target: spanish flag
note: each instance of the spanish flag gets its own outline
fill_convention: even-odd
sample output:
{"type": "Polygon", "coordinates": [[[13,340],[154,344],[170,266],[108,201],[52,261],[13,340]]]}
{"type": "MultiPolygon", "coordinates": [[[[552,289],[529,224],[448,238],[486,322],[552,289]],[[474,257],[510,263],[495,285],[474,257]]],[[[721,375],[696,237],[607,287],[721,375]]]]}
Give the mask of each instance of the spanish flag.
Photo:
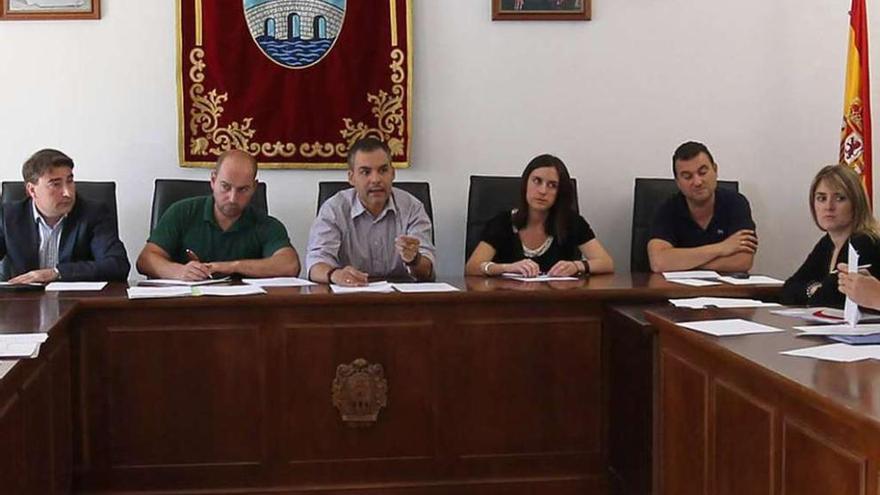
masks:
{"type": "Polygon", "coordinates": [[[870,200],[872,196],[872,159],[869,75],[868,64],[868,33],[865,0],[853,0],[850,15],[850,26],[844,102],[844,116],[841,134],[840,159],[842,164],[846,164],[860,174],[870,200]]]}

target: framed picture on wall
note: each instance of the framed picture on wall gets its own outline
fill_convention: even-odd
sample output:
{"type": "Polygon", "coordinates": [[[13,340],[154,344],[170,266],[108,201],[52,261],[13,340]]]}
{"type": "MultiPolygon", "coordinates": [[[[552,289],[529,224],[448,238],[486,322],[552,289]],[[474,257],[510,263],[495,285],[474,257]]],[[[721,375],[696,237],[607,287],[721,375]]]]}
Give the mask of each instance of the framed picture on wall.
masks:
{"type": "Polygon", "coordinates": [[[0,20],[42,20],[65,19],[100,19],[100,0],[0,0],[0,20]]]}
{"type": "Polygon", "coordinates": [[[591,0],[492,0],[492,20],[589,20],[591,16],[591,0]]]}

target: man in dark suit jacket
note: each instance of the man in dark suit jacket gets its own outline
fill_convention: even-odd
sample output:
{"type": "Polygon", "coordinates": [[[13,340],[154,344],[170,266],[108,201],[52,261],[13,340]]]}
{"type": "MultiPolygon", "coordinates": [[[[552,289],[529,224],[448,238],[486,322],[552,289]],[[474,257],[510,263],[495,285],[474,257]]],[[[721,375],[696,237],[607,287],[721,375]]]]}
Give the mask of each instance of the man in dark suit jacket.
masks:
{"type": "Polygon", "coordinates": [[[5,257],[3,278],[13,283],[44,283],[56,280],[71,281],[123,281],[127,279],[130,266],[124,246],[119,239],[110,213],[105,205],[76,196],[72,170],[75,163],[67,156],[58,150],[44,149],[36,153],[27,160],[22,169],[28,200],[0,205],[0,258],[5,257]]]}

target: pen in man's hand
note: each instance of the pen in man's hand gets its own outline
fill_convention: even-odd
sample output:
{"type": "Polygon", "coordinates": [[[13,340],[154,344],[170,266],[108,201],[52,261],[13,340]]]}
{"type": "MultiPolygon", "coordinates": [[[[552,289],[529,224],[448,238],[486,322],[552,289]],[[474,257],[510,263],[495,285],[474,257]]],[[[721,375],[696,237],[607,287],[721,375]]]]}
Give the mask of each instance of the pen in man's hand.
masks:
{"type": "Polygon", "coordinates": [[[200,262],[200,260],[196,253],[190,249],[186,249],[185,251],[187,256],[190,261],[200,262]]]}

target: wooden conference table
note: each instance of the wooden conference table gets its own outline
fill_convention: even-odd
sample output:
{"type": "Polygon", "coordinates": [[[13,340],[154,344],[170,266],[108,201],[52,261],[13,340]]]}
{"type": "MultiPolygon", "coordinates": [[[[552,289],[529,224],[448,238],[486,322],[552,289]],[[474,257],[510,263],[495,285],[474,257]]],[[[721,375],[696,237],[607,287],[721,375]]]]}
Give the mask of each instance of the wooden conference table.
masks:
{"type": "Polygon", "coordinates": [[[267,296],[127,300],[124,284],[112,284],[99,293],[0,293],[0,332],[48,331],[49,337],[36,359],[0,363],[0,493],[140,492],[377,494],[382,493],[606,493],[608,484],[608,431],[621,426],[608,406],[609,375],[629,371],[610,369],[603,344],[610,342],[602,311],[610,304],[654,301],[698,295],[773,297],[778,288],[720,286],[707,289],[671,284],[658,275],[617,274],[570,282],[532,284],[498,279],[472,278],[449,282],[462,289],[461,293],[332,295],[326,286],[269,289],[267,296]]]}
{"type": "Polygon", "coordinates": [[[797,337],[791,332],[717,338],[677,326],[677,322],[723,318],[741,318],[785,329],[805,322],[771,314],[768,309],[710,310],[693,311],[668,307],[648,311],[646,318],[658,328],[659,343],[656,417],[658,462],[654,463],[657,493],[672,495],[703,494],[829,494],[840,495],[877,494],[880,490],[880,362],[869,360],[849,364],[780,355],[781,351],[826,344],[827,339],[797,337]]]}

